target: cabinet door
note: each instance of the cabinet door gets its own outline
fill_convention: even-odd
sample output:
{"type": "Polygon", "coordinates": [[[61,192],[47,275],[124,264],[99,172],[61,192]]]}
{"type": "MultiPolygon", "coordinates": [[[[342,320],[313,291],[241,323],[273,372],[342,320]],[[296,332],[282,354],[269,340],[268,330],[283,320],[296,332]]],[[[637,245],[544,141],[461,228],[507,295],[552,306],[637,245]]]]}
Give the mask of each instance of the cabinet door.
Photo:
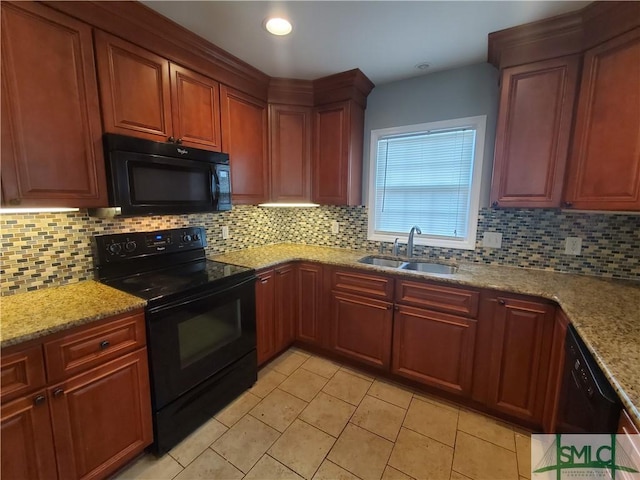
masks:
{"type": "Polygon", "coordinates": [[[269,113],[271,164],[271,200],[275,202],[310,202],[311,198],[310,178],[311,146],[311,109],[307,107],[302,107],[286,105],[270,105],[269,113]]]}
{"type": "Polygon", "coordinates": [[[22,2],[18,5],[2,1],[2,94],[2,113],[1,142],[3,199],[11,206],[36,207],[91,207],[104,206],[107,202],[101,127],[91,28],[87,25],[36,3],[22,2]]]}
{"type": "Polygon", "coordinates": [[[586,52],[585,57],[567,183],[566,201],[577,209],[613,210],[640,210],[640,27],[628,32],[586,52]]]}
{"type": "Polygon", "coordinates": [[[387,370],[390,366],[393,313],[392,303],[344,293],[332,291],[332,335],[331,348],[341,354],[373,366],[387,370]]]}
{"type": "Polygon", "coordinates": [[[269,170],[267,148],[267,112],[266,103],[223,85],[220,87],[221,103],[223,150],[229,153],[230,161],[233,202],[240,204],[256,204],[268,201],[269,197],[269,170]]]}
{"type": "Polygon", "coordinates": [[[498,297],[495,311],[489,384],[489,406],[507,414],[532,422],[541,424],[544,405],[553,327],[554,307],[548,304],[498,297]]]}
{"type": "Polygon", "coordinates": [[[298,308],[296,334],[296,339],[305,342],[317,345],[323,344],[325,339],[323,334],[322,321],[324,309],[323,294],[323,270],[322,265],[316,264],[303,263],[298,266],[298,308]]]}
{"type": "Polygon", "coordinates": [[[324,205],[362,205],[361,192],[362,158],[362,148],[364,117],[364,110],[353,102],[340,102],[319,107],[314,110],[314,130],[312,164],[312,201],[324,205]]]}
{"type": "Polygon", "coordinates": [[[82,374],[74,377],[63,383],[50,387],[51,411],[57,458],[60,477],[66,479],[84,478],[104,478],[143,451],[153,440],[149,379],[146,349],[141,349],[82,374]]]}
{"type": "Polygon", "coordinates": [[[96,30],[95,35],[103,119],[105,132],[133,136],[163,142],[173,135],[171,109],[169,61],[161,57],[118,38],[96,30]]]}
{"type": "Polygon", "coordinates": [[[497,129],[491,199],[493,206],[530,207],[559,207],[562,199],[562,190],[569,143],[579,66],[579,56],[571,56],[505,69],[502,74],[500,105],[497,129]]]}
{"type": "Polygon", "coordinates": [[[553,342],[551,352],[546,396],[543,421],[543,431],[547,433],[552,433],[556,432],[557,413],[560,393],[562,382],[565,358],[565,341],[567,329],[570,322],[562,310],[558,309],[554,323],[553,336],[553,342]]]}
{"type": "Polygon", "coordinates": [[[173,135],[180,144],[216,151],[221,151],[220,107],[219,85],[216,81],[175,64],[170,64],[171,80],[171,103],[173,115],[173,135]]]}
{"type": "Polygon", "coordinates": [[[258,365],[263,364],[275,354],[277,349],[276,345],[275,314],[275,306],[274,302],[275,294],[275,271],[272,269],[258,273],[258,280],[256,284],[256,326],[257,348],[258,365]]]}
{"type": "Polygon", "coordinates": [[[295,319],[297,311],[296,280],[296,270],[294,265],[290,264],[275,268],[275,282],[274,286],[275,304],[276,348],[277,352],[281,351],[289,347],[292,343],[294,339],[295,323],[295,319]]]}
{"type": "Polygon", "coordinates": [[[472,383],[473,361],[475,343],[476,321],[465,318],[433,311],[398,305],[394,317],[393,342],[393,372],[416,381],[460,395],[469,396],[472,383]]]}
{"type": "Polygon", "coordinates": [[[0,474],[3,479],[22,479],[45,480],[57,478],[55,457],[50,416],[46,394],[44,390],[3,405],[1,409],[1,467],[0,474]]]}

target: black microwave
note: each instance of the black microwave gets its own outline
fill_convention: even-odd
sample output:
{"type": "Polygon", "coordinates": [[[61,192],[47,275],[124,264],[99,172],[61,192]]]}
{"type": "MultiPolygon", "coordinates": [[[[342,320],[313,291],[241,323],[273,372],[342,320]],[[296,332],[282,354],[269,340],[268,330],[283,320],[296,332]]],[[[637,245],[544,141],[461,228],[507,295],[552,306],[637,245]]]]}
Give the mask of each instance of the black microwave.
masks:
{"type": "Polygon", "coordinates": [[[100,217],[178,214],[224,211],[231,209],[231,186],[229,160],[229,154],[198,149],[171,143],[163,143],[114,134],[105,134],[104,139],[109,208],[90,209],[89,214],[100,217]]]}

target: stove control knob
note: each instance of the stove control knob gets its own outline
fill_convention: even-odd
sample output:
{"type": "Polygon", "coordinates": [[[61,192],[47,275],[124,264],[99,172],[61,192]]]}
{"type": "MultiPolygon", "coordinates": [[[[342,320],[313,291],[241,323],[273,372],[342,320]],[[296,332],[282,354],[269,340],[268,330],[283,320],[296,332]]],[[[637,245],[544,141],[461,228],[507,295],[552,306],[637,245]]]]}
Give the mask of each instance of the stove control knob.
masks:
{"type": "Polygon", "coordinates": [[[200,240],[200,235],[198,233],[194,233],[192,237],[193,241],[197,241],[200,240]]]}
{"type": "Polygon", "coordinates": [[[129,253],[134,252],[137,247],[137,245],[135,241],[127,241],[125,245],[125,251],[129,253]]]}
{"type": "Polygon", "coordinates": [[[108,250],[112,255],[116,255],[120,253],[122,249],[121,245],[117,243],[113,243],[108,246],[108,250]]]}
{"type": "Polygon", "coordinates": [[[183,243],[188,243],[192,241],[192,236],[189,234],[184,234],[182,238],[183,243]]]}

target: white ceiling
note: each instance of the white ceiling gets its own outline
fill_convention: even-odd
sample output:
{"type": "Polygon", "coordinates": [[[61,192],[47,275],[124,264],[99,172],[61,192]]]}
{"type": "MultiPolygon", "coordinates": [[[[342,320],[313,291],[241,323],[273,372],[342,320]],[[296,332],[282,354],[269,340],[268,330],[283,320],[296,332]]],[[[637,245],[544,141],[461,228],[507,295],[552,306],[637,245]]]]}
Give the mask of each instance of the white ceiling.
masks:
{"type": "Polygon", "coordinates": [[[415,68],[418,63],[427,62],[431,65],[427,73],[487,61],[487,33],[578,9],[591,2],[577,1],[289,1],[282,2],[257,1],[148,1],[144,4],[271,76],[304,79],[314,79],[358,67],[377,85],[425,73],[415,68]],[[273,15],[287,17],[293,24],[293,33],[285,37],[276,37],[267,33],[262,26],[265,19],[273,15]]]}

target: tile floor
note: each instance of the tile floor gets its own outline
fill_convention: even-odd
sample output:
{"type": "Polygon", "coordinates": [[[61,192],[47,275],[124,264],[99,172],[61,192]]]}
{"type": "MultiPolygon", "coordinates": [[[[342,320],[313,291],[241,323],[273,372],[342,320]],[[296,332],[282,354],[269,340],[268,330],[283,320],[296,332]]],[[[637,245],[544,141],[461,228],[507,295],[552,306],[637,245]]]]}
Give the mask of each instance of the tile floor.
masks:
{"type": "Polygon", "coordinates": [[[297,349],[290,349],[260,371],[258,383],[163,457],[145,456],[117,475],[116,479],[183,480],[191,479],[300,480],[389,480],[412,479],[455,480],[522,480],[530,477],[530,439],[526,431],[318,357],[297,349]]]}

